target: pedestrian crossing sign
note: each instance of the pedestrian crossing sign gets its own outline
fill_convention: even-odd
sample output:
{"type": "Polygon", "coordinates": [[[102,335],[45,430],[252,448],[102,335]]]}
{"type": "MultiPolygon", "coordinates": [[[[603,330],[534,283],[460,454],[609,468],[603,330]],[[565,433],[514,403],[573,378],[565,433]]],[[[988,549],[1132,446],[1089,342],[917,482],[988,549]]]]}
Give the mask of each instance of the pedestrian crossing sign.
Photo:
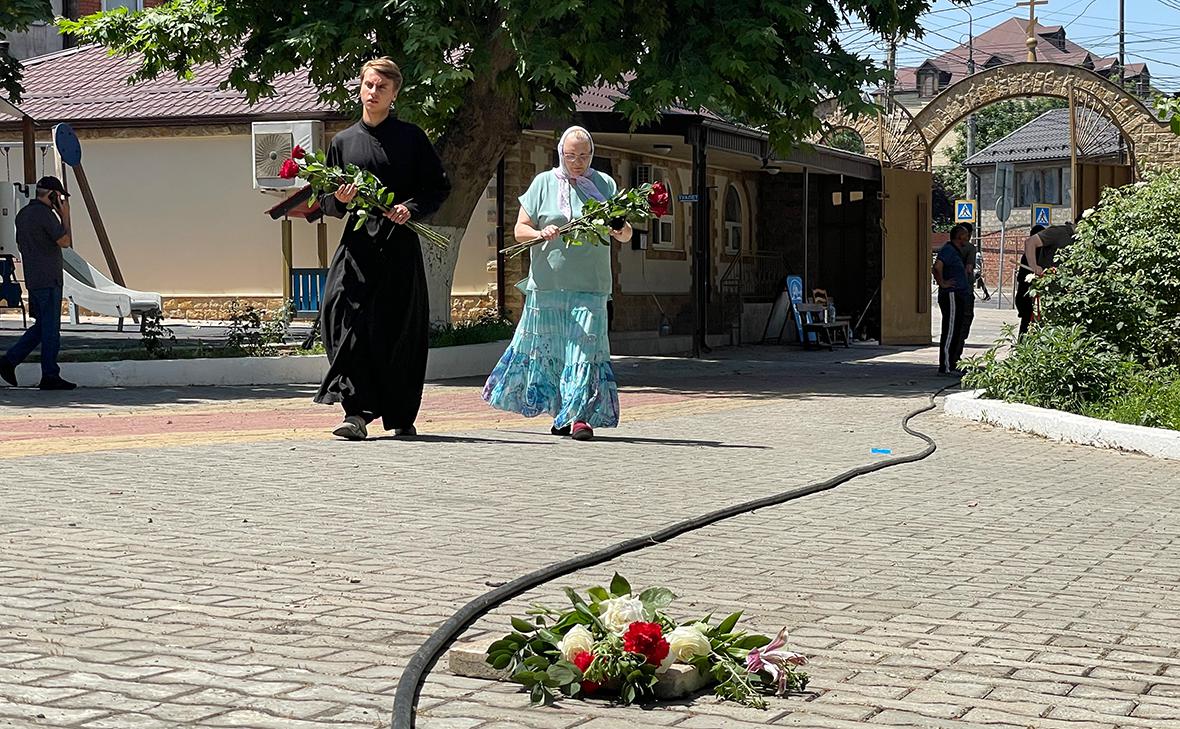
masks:
{"type": "Polygon", "coordinates": [[[976,223],[976,200],[972,199],[960,199],[955,201],[955,223],[976,223]]]}
{"type": "Polygon", "coordinates": [[[1034,205],[1032,208],[1034,225],[1038,225],[1046,227],[1051,227],[1051,207],[1047,205],[1034,205]]]}

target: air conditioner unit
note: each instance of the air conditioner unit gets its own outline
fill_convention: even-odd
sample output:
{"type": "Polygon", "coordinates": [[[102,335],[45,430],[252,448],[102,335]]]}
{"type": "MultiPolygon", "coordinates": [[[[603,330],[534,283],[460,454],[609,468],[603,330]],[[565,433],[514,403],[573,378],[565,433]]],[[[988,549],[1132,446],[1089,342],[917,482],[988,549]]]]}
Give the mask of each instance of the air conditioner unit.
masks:
{"type": "Polygon", "coordinates": [[[27,186],[20,183],[0,182],[0,255],[18,255],[15,226],[15,218],[20,209],[27,205],[30,199],[29,195],[33,192],[32,186],[27,186]]]}
{"type": "Polygon", "coordinates": [[[655,181],[654,174],[654,166],[647,164],[637,164],[633,166],[633,172],[632,177],[633,187],[637,187],[645,184],[649,184],[655,181]]]}
{"type": "Polygon", "coordinates": [[[284,122],[256,122],[251,125],[253,160],[254,189],[265,190],[276,190],[293,189],[306,185],[304,181],[297,179],[284,179],[278,176],[283,162],[288,159],[294,146],[298,145],[307,152],[318,151],[323,148],[323,124],[319,121],[288,121],[284,122]]]}

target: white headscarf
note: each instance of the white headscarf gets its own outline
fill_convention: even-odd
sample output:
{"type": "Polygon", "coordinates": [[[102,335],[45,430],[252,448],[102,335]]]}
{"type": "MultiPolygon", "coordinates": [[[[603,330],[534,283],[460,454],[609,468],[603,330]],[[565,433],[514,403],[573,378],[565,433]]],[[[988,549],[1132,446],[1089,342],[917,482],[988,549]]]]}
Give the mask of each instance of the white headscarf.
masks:
{"type": "Polygon", "coordinates": [[[605,202],[605,197],[593,180],[590,175],[594,170],[588,166],[585,174],[577,177],[572,176],[566,168],[564,157],[564,141],[575,132],[581,132],[589,140],[591,159],[593,159],[594,149],[593,138],[587,130],[579,126],[572,126],[563,133],[557,144],[558,162],[558,167],[551,170],[560,182],[559,189],[558,207],[567,220],[573,219],[570,195],[570,183],[576,186],[584,196],[605,202]]]}

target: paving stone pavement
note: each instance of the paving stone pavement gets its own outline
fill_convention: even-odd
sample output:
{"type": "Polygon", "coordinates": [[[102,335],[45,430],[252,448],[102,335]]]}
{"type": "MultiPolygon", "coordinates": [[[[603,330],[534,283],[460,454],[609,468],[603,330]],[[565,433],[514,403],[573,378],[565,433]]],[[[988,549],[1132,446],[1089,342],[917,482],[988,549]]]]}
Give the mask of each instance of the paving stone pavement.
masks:
{"type": "MultiPolygon", "coordinates": [[[[0,392],[0,727],[210,727],[368,729],[388,726],[394,688],[408,658],[431,631],[468,599],[523,572],[726,504],[791,488],[876,459],[872,447],[912,453],[923,444],[899,431],[898,420],[948,381],[932,376],[934,352],[863,348],[814,353],[751,347],[701,362],[660,359],[619,360],[625,425],[588,445],[549,437],[547,424],[485,410],[475,382],[429,386],[421,439],[342,443],[323,436],[337,414],[308,404],[307,388],[76,391],[68,394],[0,392]]],[[[747,710],[705,696],[648,709],[576,701],[536,710],[513,687],[433,672],[423,689],[418,726],[431,729],[797,726],[836,729],[867,726],[1081,729],[1180,727],[1179,464],[1055,443],[933,414],[914,421],[940,445],[930,459],[854,480],[838,489],[726,522],[551,584],[495,611],[468,631],[469,640],[504,631],[507,616],[537,601],[559,601],[560,587],[602,583],[617,569],[638,585],[666,584],[680,596],[673,609],[687,616],[743,609],[750,627],[768,633],[788,625],[794,647],[810,655],[811,693],[772,701],[770,711],[747,710]]]]}

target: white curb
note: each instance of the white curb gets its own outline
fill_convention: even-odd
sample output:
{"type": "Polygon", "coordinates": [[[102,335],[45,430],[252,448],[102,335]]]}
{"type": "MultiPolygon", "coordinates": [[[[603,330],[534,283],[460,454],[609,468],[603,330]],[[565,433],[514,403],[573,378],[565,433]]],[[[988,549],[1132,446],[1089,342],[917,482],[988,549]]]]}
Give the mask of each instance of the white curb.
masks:
{"type": "MultiPolygon", "coordinates": [[[[62,376],[82,387],[221,386],[311,384],[320,383],[328,367],[326,355],[290,356],[225,358],[61,363],[62,376]]],[[[435,348],[429,351],[426,380],[440,380],[488,375],[508,345],[508,340],[480,344],[435,348]]],[[[40,379],[40,364],[24,363],[17,370],[18,380],[24,385],[35,385],[40,379]]]]}
{"type": "Polygon", "coordinates": [[[944,403],[944,411],[950,415],[1019,431],[1036,434],[1053,440],[1140,453],[1159,458],[1180,460],[1180,431],[1124,424],[1038,407],[981,398],[982,389],[948,395],[944,403]]]}

